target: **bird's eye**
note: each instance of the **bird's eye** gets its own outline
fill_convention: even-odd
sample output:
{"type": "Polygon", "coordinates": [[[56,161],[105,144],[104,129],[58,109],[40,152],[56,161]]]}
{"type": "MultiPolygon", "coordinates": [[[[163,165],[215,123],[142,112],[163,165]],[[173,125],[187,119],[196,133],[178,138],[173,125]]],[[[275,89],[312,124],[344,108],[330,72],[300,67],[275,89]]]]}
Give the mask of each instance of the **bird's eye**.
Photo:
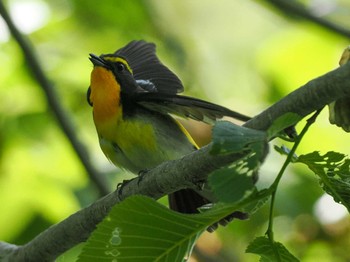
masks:
{"type": "Polygon", "coordinates": [[[117,71],[119,72],[123,72],[125,69],[125,65],[122,63],[117,63],[116,66],[117,71]]]}

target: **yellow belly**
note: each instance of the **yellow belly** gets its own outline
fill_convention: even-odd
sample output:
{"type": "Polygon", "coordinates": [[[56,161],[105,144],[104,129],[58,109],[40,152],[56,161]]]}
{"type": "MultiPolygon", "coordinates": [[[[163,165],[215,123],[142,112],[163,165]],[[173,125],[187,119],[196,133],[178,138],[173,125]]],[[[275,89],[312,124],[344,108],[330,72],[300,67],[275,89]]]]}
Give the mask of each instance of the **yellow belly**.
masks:
{"type": "Polygon", "coordinates": [[[184,131],[182,126],[169,116],[155,116],[152,114],[138,114],[137,116],[123,120],[124,119],[115,119],[99,126],[98,131],[101,147],[105,155],[116,165],[124,169],[129,170],[134,173],[138,173],[139,171],[153,168],[164,161],[176,159],[195,150],[196,147],[191,139],[184,131]]]}

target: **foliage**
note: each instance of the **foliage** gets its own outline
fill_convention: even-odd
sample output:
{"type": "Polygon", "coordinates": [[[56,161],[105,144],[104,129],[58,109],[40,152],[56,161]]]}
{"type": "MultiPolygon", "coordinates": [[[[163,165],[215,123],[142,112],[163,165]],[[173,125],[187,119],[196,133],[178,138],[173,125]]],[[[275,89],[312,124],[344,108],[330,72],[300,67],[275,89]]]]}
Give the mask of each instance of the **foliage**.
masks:
{"type": "MultiPolygon", "coordinates": [[[[329,152],[322,156],[315,152],[297,157],[295,151],[301,140],[315,120],[319,112],[318,112],[308,120],[291,151],[285,147],[275,149],[281,153],[287,155],[287,159],[280,172],[273,183],[269,188],[258,191],[253,182],[252,174],[257,171],[260,165],[259,161],[251,161],[251,159],[263,159],[263,150],[251,150],[263,148],[267,137],[264,132],[251,130],[225,122],[218,122],[214,130],[213,139],[213,152],[224,154],[247,151],[251,152],[228,168],[220,169],[211,174],[209,181],[212,190],[219,202],[214,208],[203,209],[204,213],[192,215],[181,214],[168,210],[150,199],[142,197],[133,197],[114,207],[110,213],[91,236],[80,257],[81,261],[91,261],[97,257],[107,260],[113,258],[120,260],[149,261],[185,261],[190,254],[194,244],[201,232],[216,222],[237,211],[252,215],[271,197],[269,225],[265,237],[257,237],[247,247],[246,252],[259,255],[262,261],[300,261],[290,253],[284,245],[274,240],[273,225],[273,212],[276,192],[280,180],[286,168],[289,163],[303,163],[319,176],[325,191],[334,196],[335,200],[348,207],[348,193],[350,188],[348,183],[350,172],[349,164],[350,160],[344,154],[329,152]],[[116,228],[118,241],[115,245],[110,240],[116,238],[116,228]],[[134,249],[139,250],[136,256],[134,249]]],[[[277,120],[273,127],[278,133],[293,122],[295,117],[285,117],[277,120]]]]}
{"type": "Polygon", "coordinates": [[[306,165],[318,176],[320,183],[322,187],[328,194],[332,196],[336,202],[340,203],[346,207],[350,212],[350,197],[349,193],[350,181],[350,159],[345,156],[344,154],[331,151],[323,155],[318,152],[314,152],[304,155],[300,155],[296,161],[297,162],[302,163],[306,165]]]}

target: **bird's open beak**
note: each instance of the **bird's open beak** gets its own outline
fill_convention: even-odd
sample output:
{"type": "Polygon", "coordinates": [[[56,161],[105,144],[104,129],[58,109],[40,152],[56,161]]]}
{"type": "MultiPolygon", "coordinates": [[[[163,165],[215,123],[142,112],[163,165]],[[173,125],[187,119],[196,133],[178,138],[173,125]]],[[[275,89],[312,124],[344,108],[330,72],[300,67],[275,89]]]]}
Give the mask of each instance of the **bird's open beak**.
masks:
{"type": "Polygon", "coordinates": [[[106,67],[106,64],[104,60],[100,57],[94,54],[88,54],[90,55],[89,59],[93,64],[95,66],[99,66],[106,67]]]}

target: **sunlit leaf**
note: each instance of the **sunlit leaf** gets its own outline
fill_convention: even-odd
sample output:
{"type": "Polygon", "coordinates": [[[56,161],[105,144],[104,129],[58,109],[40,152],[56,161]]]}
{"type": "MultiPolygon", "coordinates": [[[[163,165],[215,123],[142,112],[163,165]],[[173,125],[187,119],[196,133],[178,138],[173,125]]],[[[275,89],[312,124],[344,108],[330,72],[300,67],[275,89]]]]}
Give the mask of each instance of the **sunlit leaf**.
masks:
{"type": "Polygon", "coordinates": [[[302,163],[306,165],[317,175],[324,190],[333,197],[335,201],[342,204],[350,211],[350,159],[345,156],[344,154],[335,152],[328,152],[324,155],[320,155],[320,153],[315,151],[309,154],[304,155],[300,155],[297,162],[302,163]]]}

